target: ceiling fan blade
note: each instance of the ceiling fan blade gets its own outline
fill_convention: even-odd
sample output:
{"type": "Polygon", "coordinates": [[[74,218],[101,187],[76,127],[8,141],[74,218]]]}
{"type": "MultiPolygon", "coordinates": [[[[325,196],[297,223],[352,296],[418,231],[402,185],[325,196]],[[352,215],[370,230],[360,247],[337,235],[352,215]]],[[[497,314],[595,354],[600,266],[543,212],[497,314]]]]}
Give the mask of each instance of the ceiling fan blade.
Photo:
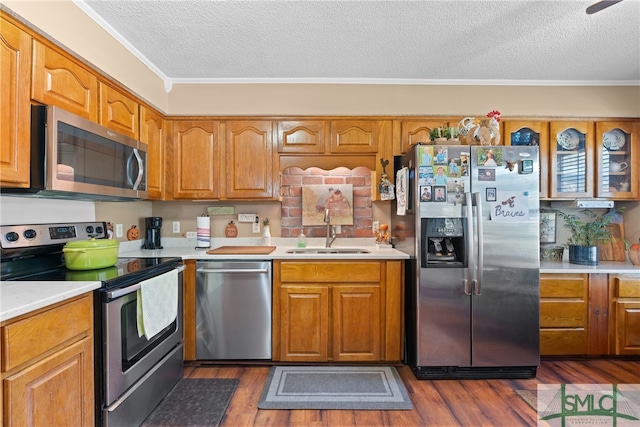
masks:
{"type": "Polygon", "coordinates": [[[589,14],[593,14],[611,6],[622,1],[623,0],[602,0],[598,2],[593,4],[588,7],[587,6],[586,13],[589,14]]]}

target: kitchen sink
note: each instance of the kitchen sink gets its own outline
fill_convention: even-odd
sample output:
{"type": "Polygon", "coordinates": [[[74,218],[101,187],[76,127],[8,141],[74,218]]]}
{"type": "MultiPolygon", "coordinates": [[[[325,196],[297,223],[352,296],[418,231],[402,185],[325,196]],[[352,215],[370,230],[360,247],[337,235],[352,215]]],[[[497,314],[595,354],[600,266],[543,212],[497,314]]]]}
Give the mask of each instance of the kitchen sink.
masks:
{"type": "Polygon", "coordinates": [[[286,251],[286,253],[293,254],[368,254],[372,252],[366,249],[350,248],[298,248],[296,249],[290,249],[286,251]]]}

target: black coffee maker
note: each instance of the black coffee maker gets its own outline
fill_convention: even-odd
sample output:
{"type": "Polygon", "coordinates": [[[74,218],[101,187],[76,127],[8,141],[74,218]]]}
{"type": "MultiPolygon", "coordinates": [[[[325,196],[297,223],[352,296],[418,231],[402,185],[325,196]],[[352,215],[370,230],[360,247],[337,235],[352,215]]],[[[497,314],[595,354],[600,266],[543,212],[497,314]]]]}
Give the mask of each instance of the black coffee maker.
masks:
{"type": "Polygon", "coordinates": [[[144,249],[162,249],[161,241],[161,237],[162,217],[146,217],[145,220],[145,228],[146,226],[144,249]]]}

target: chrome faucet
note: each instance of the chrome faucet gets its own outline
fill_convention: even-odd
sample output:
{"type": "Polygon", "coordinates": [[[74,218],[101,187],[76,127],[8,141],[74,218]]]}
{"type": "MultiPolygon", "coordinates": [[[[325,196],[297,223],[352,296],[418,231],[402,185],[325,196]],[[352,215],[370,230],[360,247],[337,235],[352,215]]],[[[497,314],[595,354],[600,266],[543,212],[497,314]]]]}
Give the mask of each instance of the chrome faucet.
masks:
{"type": "Polygon", "coordinates": [[[327,229],[326,242],[325,246],[326,248],[330,248],[332,243],[336,238],[336,232],[334,227],[330,223],[330,210],[325,208],[324,221],[327,225],[327,229]]]}

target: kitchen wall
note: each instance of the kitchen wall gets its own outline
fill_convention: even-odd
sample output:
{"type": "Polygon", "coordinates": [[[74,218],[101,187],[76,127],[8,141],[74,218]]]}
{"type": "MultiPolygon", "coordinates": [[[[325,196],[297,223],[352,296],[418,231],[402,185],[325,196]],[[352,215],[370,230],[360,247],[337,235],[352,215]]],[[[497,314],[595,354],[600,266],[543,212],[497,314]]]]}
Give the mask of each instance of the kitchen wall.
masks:
{"type": "MultiPolygon", "coordinates": [[[[20,1],[0,1],[0,3],[51,38],[58,42],[166,114],[179,115],[431,115],[478,116],[495,109],[500,110],[504,119],[516,117],[571,117],[587,119],[593,117],[640,117],[640,87],[574,86],[454,85],[444,83],[439,85],[363,84],[178,84],[166,88],[164,81],[101,28],[70,0],[48,1],[20,1]]],[[[35,199],[23,203],[3,196],[0,200],[3,224],[65,220],[104,220],[124,224],[125,231],[133,224],[143,229],[145,216],[162,216],[165,220],[163,236],[178,236],[186,231],[195,231],[195,217],[205,212],[208,205],[230,205],[224,202],[133,202],[129,203],[81,202],[35,199]],[[172,233],[170,221],[181,221],[181,233],[172,233]],[[23,205],[28,214],[19,214],[23,205]]],[[[244,202],[234,204],[237,213],[256,213],[271,218],[274,237],[280,233],[280,202],[244,202]]],[[[634,241],[640,235],[639,202],[629,202],[625,216],[627,238],[634,241]]],[[[372,202],[372,219],[388,223],[390,215],[390,202],[372,202]]],[[[224,226],[236,216],[212,217],[212,234],[224,236],[224,226]]],[[[250,224],[238,224],[240,235],[251,236],[250,224]]]]}

